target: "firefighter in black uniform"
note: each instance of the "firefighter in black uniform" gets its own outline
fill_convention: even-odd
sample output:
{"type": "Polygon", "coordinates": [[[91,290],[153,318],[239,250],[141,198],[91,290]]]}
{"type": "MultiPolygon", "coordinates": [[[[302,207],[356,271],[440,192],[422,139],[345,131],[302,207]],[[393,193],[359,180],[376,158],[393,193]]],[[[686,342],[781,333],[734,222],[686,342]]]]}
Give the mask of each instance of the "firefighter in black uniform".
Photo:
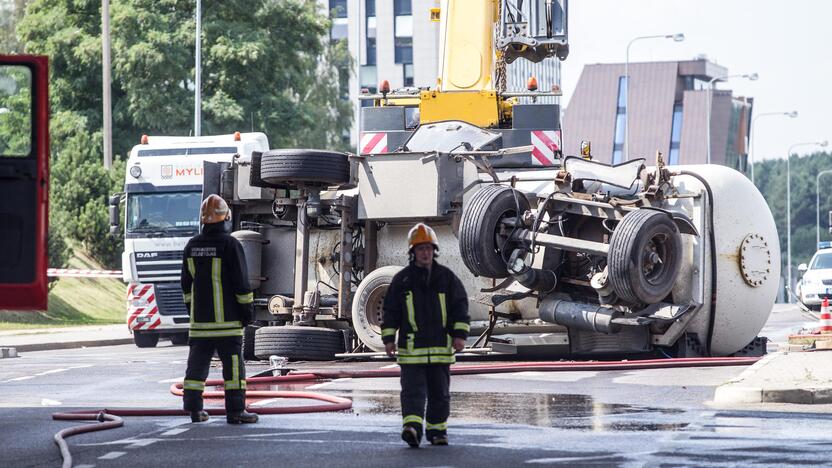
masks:
{"type": "Polygon", "coordinates": [[[382,335],[388,355],[392,357],[398,348],[397,359],[401,369],[401,403],[403,419],[402,439],[412,447],[419,447],[424,427],[426,439],[434,445],[448,445],[447,421],[450,411],[450,364],[455,362],[454,352],[463,351],[469,330],[468,301],[463,285],[453,272],[435,261],[438,244],[435,232],[427,225],[419,222],[408,234],[410,264],[394,276],[387,292],[383,308],[382,335]]]}
{"type": "Polygon", "coordinates": [[[189,412],[193,422],[202,422],[208,420],[208,414],[203,409],[202,397],[212,358],[215,350],[222,362],[224,384],[226,417],[228,424],[255,423],[259,416],[245,411],[245,393],[246,385],[244,364],[241,351],[243,329],[252,319],[253,294],[249,285],[244,254],[241,244],[229,234],[227,223],[231,216],[229,208],[225,201],[217,195],[211,195],[203,201],[200,211],[200,220],[203,225],[202,232],[190,240],[184,250],[181,282],[185,303],[190,307],[189,354],[184,384],[183,408],[189,412]]]}

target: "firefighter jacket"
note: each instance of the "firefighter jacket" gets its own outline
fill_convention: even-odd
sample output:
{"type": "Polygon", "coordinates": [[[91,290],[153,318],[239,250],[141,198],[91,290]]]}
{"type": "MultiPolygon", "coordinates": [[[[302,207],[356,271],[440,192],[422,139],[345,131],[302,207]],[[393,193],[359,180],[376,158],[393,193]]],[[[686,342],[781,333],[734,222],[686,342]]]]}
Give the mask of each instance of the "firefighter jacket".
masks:
{"type": "Polygon", "coordinates": [[[184,250],[181,283],[185,302],[190,308],[190,326],[189,337],[194,338],[209,338],[235,336],[242,336],[244,326],[251,322],[253,295],[249,285],[246,264],[243,250],[239,241],[224,231],[224,223],[204,224],[202,233],[190,239],[184,250]]]}
{"type": "Polygon", "coordinates": [[[434,262],[430,270],[419,267],[412,263],[394,276],[385,297],[382,322],[382,339],[385,344],[394,342],[398,330],[398,364],[451,364],[455,362],[452,344],[452,337],[467,338],[469,330],[468,299],[461,281],[447,268],[434,262]]]}

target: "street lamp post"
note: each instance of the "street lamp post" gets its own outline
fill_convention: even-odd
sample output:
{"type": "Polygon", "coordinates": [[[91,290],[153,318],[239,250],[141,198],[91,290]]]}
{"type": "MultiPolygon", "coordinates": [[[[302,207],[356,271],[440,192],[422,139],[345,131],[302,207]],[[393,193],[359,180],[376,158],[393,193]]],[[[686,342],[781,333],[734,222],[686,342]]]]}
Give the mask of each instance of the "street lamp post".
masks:
{"type": "Polygon", "coordinates": [[[751,133],[750,137],[751,143],[751,156],[749,164],[751,169],[751,180],[753,184],[755,181],[754,164],[754,160],[756,156],[755,146],[756,136],[755,124],[758,118],[766,116],[770,116],[783,115],[792,118],[798,117],[798,112],[795,110],[788,112],[774,112],[762,113],[755,116],[752,120],[751,133]]]}
{"type": "Polygon", "coordinates": [[[642,36],[636,37],[630,40],[626,48],[625,57],[625,98],[626,102],[625,125],[625,144],[624,159],[629,161],[629,117],[630,113],[629,102],[629,87],[630,83],[629,74],[629,53],[631,45],[638,40],[651,39],[672,39],[676,42],[684,41],[685,37],[684,33],[677,33],[675,34],[642,36]]]}
{"type": "Polygon", "coordinates": [[[707,156],[707,164],[711,164],[711,109],[712,105],[711,103],[713,96],[713,84],[717,81],[727,80],[733,78],[742,78],[754,81],[758,79],[758,73],[752,73],[750,74],[745,74],[725,75],[712,78],[708,83],[709,90],[708,90],[706,126],[707,144],[706,152],[707,156]]]}
{"type": "Polygon", "coordinates": [[[819,221],[820,217],[819,215],[820,211],[819,182],[820,178],[825,174],[832,173],[832,170],[824,170],[819,172],[816,178],[816,244],[819,244],[820,240],[820,231],[819,227],[820,225],[819,221]]]}
{"type": "MultiPolygon", "coordinates": [[[[787,200],[786,204],[787,212],[787,283],[788,292],[792,290],[791,245],[791,225],[790,202],[790,157],[794,148],[801,146],[818,146],[825,147],[829,143],[826,141],[819,141],[817,142],[807,142],[797,143],[790,146],[787,153],[787,200]]],[[[791,302],[790,295],[787,302],[791,302]]]]}

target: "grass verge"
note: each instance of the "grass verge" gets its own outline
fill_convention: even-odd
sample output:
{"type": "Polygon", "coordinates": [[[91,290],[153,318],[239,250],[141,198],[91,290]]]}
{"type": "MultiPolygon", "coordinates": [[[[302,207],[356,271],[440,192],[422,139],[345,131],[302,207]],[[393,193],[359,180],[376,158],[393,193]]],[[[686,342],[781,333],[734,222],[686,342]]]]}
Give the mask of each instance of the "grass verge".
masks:
{"type": "MultiPolygon", "coordinates": [[[[126,289],[124,284],[120,279],[106,278],[60,278],[52,287],[49,293],[48,311],[0,311],[0,330],[58,327],[123,323],[125,319],[125,299],[126,289]]],[[[69,262],[69,268],[103,269],[86,255],[77,253],[69,262]]]]}

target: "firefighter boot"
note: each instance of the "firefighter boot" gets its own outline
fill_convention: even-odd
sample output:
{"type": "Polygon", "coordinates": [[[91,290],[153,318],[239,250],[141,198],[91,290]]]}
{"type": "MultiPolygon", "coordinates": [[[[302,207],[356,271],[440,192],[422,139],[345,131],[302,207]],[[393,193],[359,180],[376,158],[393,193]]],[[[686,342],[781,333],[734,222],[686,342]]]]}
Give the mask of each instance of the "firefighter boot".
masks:
{"type": "Polygon", "coordinates": [[[401,435],[402,440],[406,442],[410,447],[414,448],[418,448],[420,443],[420,436],[417,430],[411,426],[407,425],[403,427],[401,435]]]}
{"type": "Polygon", "coordinates": [[[198,410],[200,411],[191,411],[190,413],[191,421],[195,423],[204,422],[208,420],[209,419],[209,415],[206,411],[202,410],[198,410]]]}
{"type": "Polygon", "coordinates": [[[227,413],[227,424],[235,424],[254,423],[258,422],[258,415],[254,413],[250,413],[244,410],[237,412],[231,412],[227,413]]]}
{"type": "Polygon", "coordinates": [[[447,446],[448,444],[448,438],[446,434],[440,434],[434,436],[430,439],[430,443],[433,445],[442,446],[447,446]]]}

